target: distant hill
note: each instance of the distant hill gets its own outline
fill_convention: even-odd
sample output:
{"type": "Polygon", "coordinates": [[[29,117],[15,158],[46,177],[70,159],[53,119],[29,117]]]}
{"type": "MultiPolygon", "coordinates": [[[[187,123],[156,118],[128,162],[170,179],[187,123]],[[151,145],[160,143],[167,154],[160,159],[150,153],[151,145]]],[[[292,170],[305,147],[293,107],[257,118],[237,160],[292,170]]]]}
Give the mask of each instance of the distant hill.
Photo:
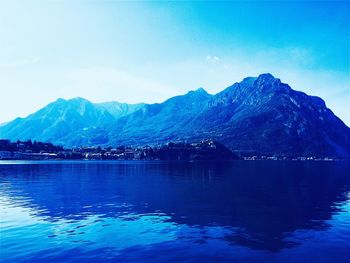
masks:
{"type": "Polygon", "coordinates": [[[202,88],[188,93],[184,95],[171,98],[162,103],[152,104],[137,104],[133,105],[115,102],[101,103],[93,103],[81,98],[67,100],[59,99],[25,118],[18,118],[0,127],[0,137],[15,140],[25,140],[30,139],[50,142],[67,146],[96,145],[139,145],[163,143],[170,141],[196,141],[209,138],[219,141],[237,153],[249,155],[255,154],[301,156],[305,155],[350,157],[350,130],[325,104],[321,98],[307,95],[294,90],[270,74],[263,74],[257,77],[248,77],[214,95],[209,94],[202,88]]]}

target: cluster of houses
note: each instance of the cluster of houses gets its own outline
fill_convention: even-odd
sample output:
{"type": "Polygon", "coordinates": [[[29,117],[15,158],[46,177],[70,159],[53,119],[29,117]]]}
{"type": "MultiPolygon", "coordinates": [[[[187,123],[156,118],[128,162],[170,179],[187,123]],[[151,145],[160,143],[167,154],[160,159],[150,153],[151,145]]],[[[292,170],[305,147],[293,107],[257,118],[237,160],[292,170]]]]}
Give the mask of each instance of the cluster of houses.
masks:
{"type": "Polygon", "coordinates": [[[114,148],[110,147],[106,148],[96,147],[84,147],[69,149],[65,149],[62,147],[46,143],[27,141],[21,142],[23,141],[12,142],[9,140],[0,139],[0,159],[5,160],[37,160],[60,159],[89,159],[94,160],[113,159],[141,159],[147,157],[147,154],[152,152],[152,148],[148,147],[138,148],[122,147],[114,148]]]}
{"type": "Polygon", "coordinates": [[[105,148],[97,147],[82,147],[57,153],[57,158],[62,159],[75,159],[98,160],[210,160],[238,159],[239,158],[224,146],[212,140],[204,140],[196,143],[171,142],[162,145],[152,146],[126,147],[122,146],[115,148],[109,147],[105,148]]]}
{"type": "Polygon", "coordinates": [[[57,158],[57,153],[65,150],[60,146],[56,146],[50,143],[45,143],[34,141],[33,143],[31,140],[25,141],[20,141],[12,142],[9,140],[4,139],[0,139],[0,159],[10,160],[13,159],[15,160],[22,159],[38,160],[43,159],[52,159],[57,158]]]}
{"type": "Polygon", "coordinates": [[[58,159],[75,159],[98,160],[125,160],[140,159],[144,159],[148,156],[151,151],[152,153],[152,148],[147,146],[145,147],[140,147],[136,148],[126,147],[121,146],[116,148],[109,147],[105,148],[97,147],[84,147],[76,148],[58,153],[58,159]]]}
{"type": "Polygon", "coordinates": [[[282,160],[304,161],[332,161],[337,160],[336,158],[328,157],[324,157],[308,156],[310,157],[300,156],[294,157],[286,156],[280,155],[282,156],[267,156],[263,155],[259,156],[258,155],[255,155],[251,156],[244,156],[243,159],[246,160],[271,160],[275,161],[282,160]]]}

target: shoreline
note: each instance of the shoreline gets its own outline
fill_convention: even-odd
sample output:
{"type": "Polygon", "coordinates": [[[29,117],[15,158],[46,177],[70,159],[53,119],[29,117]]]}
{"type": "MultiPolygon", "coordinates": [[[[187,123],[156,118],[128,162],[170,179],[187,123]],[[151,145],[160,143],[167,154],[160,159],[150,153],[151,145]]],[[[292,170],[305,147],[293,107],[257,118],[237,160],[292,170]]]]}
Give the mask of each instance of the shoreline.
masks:
{"type": "Polygon", "coordinates": [[[223,160],[204,160],[206,159],[200,160],[171,160],[149,159],[0,159],[0,165],[9,162],[29,162],[27,163],[35,162],[55,163],[74,162],[89,163],[98,162],[102,163],[115,162],[152,162],[156,163],[159,162],[163,163],[167,162],[186,163],[190,163],[213,162],[231,162],[236,161],[253,162],[255,161],[260,162],[264,161],[273,162],[335,162],[350,161],[350,159],[333,159],[329,158],[325,159],[311,159],[313,160],[307,159],[304,160],[300,159],[247,159],[241,158],[243,159],[223,160]]]}

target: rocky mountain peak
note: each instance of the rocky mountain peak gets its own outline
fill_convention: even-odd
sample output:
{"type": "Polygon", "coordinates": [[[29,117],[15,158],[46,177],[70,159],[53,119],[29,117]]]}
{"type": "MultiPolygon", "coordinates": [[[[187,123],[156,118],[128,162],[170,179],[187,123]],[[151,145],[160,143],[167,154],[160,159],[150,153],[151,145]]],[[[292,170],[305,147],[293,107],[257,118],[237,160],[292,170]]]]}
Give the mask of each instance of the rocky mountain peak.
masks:
{"type": "Polygon", "coordinates": [[[271,74],[267,73],[254,77],[248,77],[237,83],[214,95],[210,95],[202,87],[186,94],[170,98],[162,103],[133,105],[115,102],[105,103],[93,103],[80,97],[69,100],[60,99],[25,118],[12,121],[0,127],[0,137],[15,140],[22,140],[33,139],[71,146],[92,145],[140,145],[171,141],[198,140],[213,138],[233,150],[240,153],[272,155],[274,154],[296,156],[337,156],[350,157],[350,129],[327,108],[323,100],[292,89],[271,74]]]}

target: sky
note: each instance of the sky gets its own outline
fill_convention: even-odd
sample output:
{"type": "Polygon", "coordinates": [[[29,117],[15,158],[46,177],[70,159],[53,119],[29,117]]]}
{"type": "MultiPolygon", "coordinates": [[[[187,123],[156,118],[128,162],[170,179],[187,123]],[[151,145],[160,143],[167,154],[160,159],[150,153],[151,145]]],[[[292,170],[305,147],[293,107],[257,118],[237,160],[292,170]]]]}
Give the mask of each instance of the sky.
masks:
{"type": "Polygon", "coordinates": [[[0,0],[0,123],[9,121],[19,116],[24,117],[58,98],[84,97],[94,102],[115,101],[134,103],[140,102],[153,103],[202,87],[210,93],[214,94],[246,77],[268,72],[279,78],[294,89],[322,97],[330,109],[350,127],[350,6],[349,1],[204,1],[153,1],[140,2],[59,0],[35,1],[0,0]]]}

